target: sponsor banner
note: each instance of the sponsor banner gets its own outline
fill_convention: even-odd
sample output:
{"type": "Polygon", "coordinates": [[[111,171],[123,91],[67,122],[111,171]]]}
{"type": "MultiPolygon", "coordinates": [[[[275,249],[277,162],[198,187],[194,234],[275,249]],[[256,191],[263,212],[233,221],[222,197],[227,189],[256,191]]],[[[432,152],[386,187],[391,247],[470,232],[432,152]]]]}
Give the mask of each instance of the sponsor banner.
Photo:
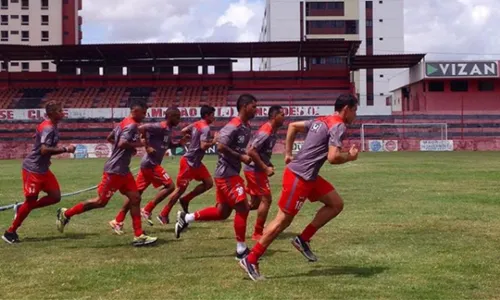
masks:
{"type": "Polygon", "coordinates": [[[368,143],[368,148],[370,152],[391,152],[398,151],[398,141],[396,140],[369,140],[368,143]]]}
{"type": "MultiPolygon", "coordinates": [[[[64,114],[67,119],[100,119],[123,118],[129,115],[129,108],[89,108],[87,109],[71,108],[69,109],[64,109],[64,114]]],[[[334,106],[283,106],[284,111],[286,116],[299,117],[311,117],[327,115],[331,114],[334,110],[334,106]]],[[[45,118],[45,109],[0,109],[0,121],[5,120],[39,120],[45,118]]],[[[237,112],[236,107],[216,107],[215,117],[233,117],[237,116],[237,112]]],[[[180,107],[182,117],[191,117],[195,118],[200,116],[200,107],[180,107]]],[[[162,118],[168,108],[149,108],[147,116],[150,118],[162,118]]],[[[267,117],[269,106],[258,107],[256,117],[267,117]]]]}
{"type": "Polygon", "coordinates": [[[368,148],[370,152],[380,152],[384,151],[383,146],[383,141],[381,140],[369,140],[368,143],[368,148]]]}
{"type": "Polygon", "coordinates": [[[75,153],[70,155],[71,158],[81,159],[90,158],[110,158],[112,150],[112,144],[102,143],[100,144],[75,144],[76,150],[75,148],[75,153]]]}
{"type": "Polygon", "coordinates": [[[396,140],[384,140],[384,151],[391,152],[399,151],[398,150],[398,141],[396,140]]]}
{"type": "Polygon", "coordinates": [[[426,62],[425,75],[429,78],[435,77],[444,78],[463,77],[467,78],[482,77],[499,77],[498,66],[497,61],[464,61],[460,62],[426,62]]]}
{"type": "Polygon", "coordinates": [[[454,149],[454,145],[453,140],[421,140],[420,143],[420,151],[453,151],[454,149]]]}

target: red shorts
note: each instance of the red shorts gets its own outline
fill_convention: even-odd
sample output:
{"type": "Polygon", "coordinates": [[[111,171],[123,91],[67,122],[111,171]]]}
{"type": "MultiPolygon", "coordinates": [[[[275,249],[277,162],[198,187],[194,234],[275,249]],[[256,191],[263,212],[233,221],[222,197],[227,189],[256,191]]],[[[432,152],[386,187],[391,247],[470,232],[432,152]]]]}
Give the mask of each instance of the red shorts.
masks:
{"type": "Polygon", "coordinates": [[[265,172],[246,171],[244,172],[247,183],[246,192],[252,196],[264,196],[271,195],[269,179],[265,172]]]}
{"type": "Polygon", "coordinates": [[[180,158],[179,168],[179,172],[177,178],[177,186],[180,187],[186,188],[192,180],[201,181],[211,177],[210,173],[204,164],[202,164],[196,168],[191,167],[188,163],[186,158],[184,156],[180,158]]]}
{"type": "Polygon", "coordinates": [[[109,201],[116,191],[120,191],[123,194],[130,192],[136,192],[138,191],[136,183],[132,174],[130,173],[124,175],[105,173],[103,173],[102,180],[98,187],[98,195],[101,200],[109,201]]]}
{"type": "Polygon", "coordinates": [[[137,176],[136,182],[138,191],[144,191],[151,183],[155,189],[162,186],[168,186],[173,182],[169,175],[165,171],[159,164],[153,168],[141,168],[137,176]]]}
{"type": "Polygon", "coordinates": [[[246,195],[244,185],[244,181],[242,177],[238,176],[234,176],[226,178],[215,178],[216,192],[216,199],[217,203],[222,204],[228,204],[231,208],[235,206],[238,202],[246,201],[246,195]]]}
{"type": "Polygon", "coordinates": [[[293,172],[286,168],[283,175],[283,187],[281,196],[278,204],[281,210],[286,213],[292,215],[296,215],[300,210],[305,201],[306,197],[311,202],[315,202],[321,197],[329,193],[334,190],[333,186],[319,175],[314,181],[307,181],[294,174],[293,172]]]}
{"type": "Polygon", "coordinates": [[[23,169],[22,172],[23,183],[24,195],[26,197],[38,196],[41,191],[43,191],[47,193],[51,191],[61,191],[57,180],[53,173],[49,170],[48,172],[43,174],[33,173],[23,169]]]}

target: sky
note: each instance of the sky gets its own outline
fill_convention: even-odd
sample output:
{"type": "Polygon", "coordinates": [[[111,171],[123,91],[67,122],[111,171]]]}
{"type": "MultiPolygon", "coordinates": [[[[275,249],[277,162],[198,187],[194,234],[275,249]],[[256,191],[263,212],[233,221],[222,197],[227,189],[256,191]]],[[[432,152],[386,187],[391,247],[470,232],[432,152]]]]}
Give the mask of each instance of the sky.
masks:
{"type": "MultiPolygon", "coordinates": [[[[258,41],[263,16],[265,0],[100,0],[84,0],[83,4],[84,8],[81,13],[84,19],[83,32],[83,43],[153,42],[236,41],[258,41]]],[[[500,0],[404,0],[405,12],[405,53],[428,53],[427,59],[500,59],[500,39],[498,35],[500,15],[500,0]]],[[[402,0],[385,0],[389,1],[404,1],[402,0]]]]}

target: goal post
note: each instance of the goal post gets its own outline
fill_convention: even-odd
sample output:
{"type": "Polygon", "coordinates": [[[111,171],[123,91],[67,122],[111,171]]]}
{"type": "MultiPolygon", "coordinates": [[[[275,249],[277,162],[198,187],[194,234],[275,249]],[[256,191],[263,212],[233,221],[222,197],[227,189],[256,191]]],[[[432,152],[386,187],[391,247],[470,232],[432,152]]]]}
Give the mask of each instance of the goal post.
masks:
{"type": "Polygon", "coordinates": [[[377,152],[382,151],[414,150],[419,151],[453,151],[453,142],[448,140],[448,123],[363,123],[361,126],[360,136],[361,140],[361,150],[377,152]]]}

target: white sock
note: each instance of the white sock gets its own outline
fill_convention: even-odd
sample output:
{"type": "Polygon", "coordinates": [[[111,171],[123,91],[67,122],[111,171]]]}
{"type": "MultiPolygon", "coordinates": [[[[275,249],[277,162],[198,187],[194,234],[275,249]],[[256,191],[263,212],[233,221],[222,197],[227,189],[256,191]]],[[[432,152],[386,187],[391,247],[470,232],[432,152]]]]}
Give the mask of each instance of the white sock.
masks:
{"type": "Polygon", "coordinates": [[[245,242],[237,242],[237,253],[240,254],[241,254],[248,248],[245,242]]]}
{"type": "Polygon", "coordinates": [[[185,221],[188,223],[194,222],[195,221],[195,217],[194,213],[188,213],[190,214],[186,214],[185,217],[185,221]]]}

